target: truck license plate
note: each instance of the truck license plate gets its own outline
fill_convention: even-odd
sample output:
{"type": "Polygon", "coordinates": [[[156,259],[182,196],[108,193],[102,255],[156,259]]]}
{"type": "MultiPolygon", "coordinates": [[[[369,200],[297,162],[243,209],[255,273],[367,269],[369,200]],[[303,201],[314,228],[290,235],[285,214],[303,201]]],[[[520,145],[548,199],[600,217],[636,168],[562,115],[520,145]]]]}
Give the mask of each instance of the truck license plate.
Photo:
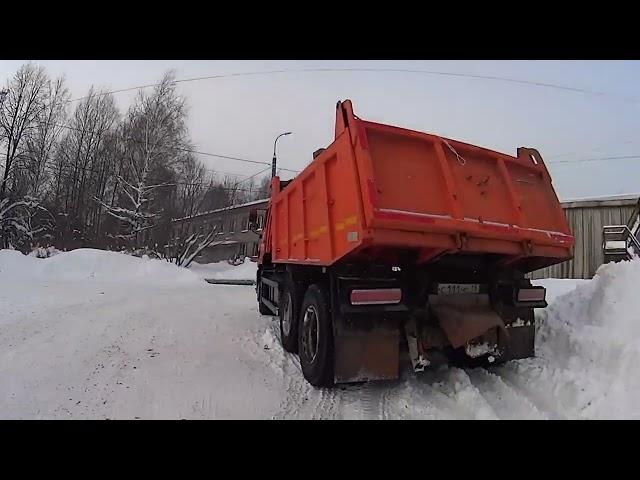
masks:
{"type": "Polygon", "coordinates": [[[442,284],[437,285],[437,293],[440,295],[465,294],[476,294],[480,293],[480,284],[442,284]]]}

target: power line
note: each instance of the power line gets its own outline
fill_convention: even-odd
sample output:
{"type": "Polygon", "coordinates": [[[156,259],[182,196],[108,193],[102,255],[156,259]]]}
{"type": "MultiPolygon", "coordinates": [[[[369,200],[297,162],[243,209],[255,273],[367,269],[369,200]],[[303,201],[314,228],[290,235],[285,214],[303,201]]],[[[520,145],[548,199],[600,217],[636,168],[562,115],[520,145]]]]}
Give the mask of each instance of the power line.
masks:
{"type": "Polygon", "coordinates": [[[244,182],[254,178],[259,175],[268,171],[271,169],[271,166],[261,170],[260,171],[237,182],[236,181],[236,185],[237,185],[244,182]]]}
{"type": "MultiPolygon", "coordinates": [[[[348,68],[309,68],[307,69],[289,69],[266,71],[223,74],[175,80],[171,83],[180,83],[232,77],[294,73],[325,72],[378,72],[423,74],[481,79],[506,82],[558,89],[593,95],[622,98],[617,95],[580,88],[512,78],[495,76],[461,73],[426,70],[400,69],[348,68]]],[[[243,158],[178,147],[172,147],[172,149],[200,155],[262,165],[270,167],[270,163],[243,158]]],[[[640,156],[631,155],[631,156],[604,157],[585,159],[552,161],[546,162],[551,165],[556,164],[573,163],[640,158],[640,156]]],[[[99,93],[67,101],[72,102],[94,97],[153,87],[160,84],[156,83],[99,93]]],[[[73,126],[53,124],[59,127],[86,133],[95,131],[79,129],[73,126]]],[[[575,155],[579,152],[573,152],[557,155],[550,158],[575,155]]],[[[265,168],[259,172],[246,178],[242,181],[248,180],[269,169],[265,168]]],[[[279,170],[295,173],[300,173],[296,170],[280,167],[279,170]]],[[[135,142],[144,143],[131,137],[127,137],[135,142]]],[[[588,151],[593,151],[603,147],[597,147],[588,151]]],[[[622,143],[634,143],[632,140],[622,143]]],[[[214,171],[214,173],[226,173],[214,171]]]]}
{"type": "MultiPolygon", "coordinates": [[[[231,174],[228,172],[220,172],[213,170],[206,170],[214,174],[225,173],[231,175],[245,176],[246,178],[237,181],[230,187],[226,187],[219,185],[214,185],[210,182],[205,181],[197,183],[195,182],[189,182],[171,181],[162,185],[167,186],[202,186],[208,190],[215,189],[234,191],[251,192],[260,189],[237,188],[238,185],[255,177],[269,170],[272,167],[270,166],[252,175],[248,176],[240,174],[231,174]]],[[[104,174],[109,173],[104,169],[97,169],[84,166],[57,163],[53,160],[47,160],[42,163],[42,171],[46,170],[51,174],[59,174],[70,175],[75,174],[80,171],[92,174],[104,174]]],[[[17,165],[11,170],[24,170],[34,174],[31,168],[17,165]]]]}
{"type": "MultiPolygon", "coordinates": [[[[237,183],[230,187],[219,185],[214,185],[209,182],[193,182],[170,181],[160,184],[159,188],[173,186],[197,186],[202,187],[206,190],[222,190],[229,191],[252,192],[260,189],[240,188],[236,188],[237,183]]],[[[48,173],[53,174],[60,173],[68,176],[79,171],[84,171],[93,174],[105,172],[87,167],[83,167],[71,165],[56,165],[46,161],[43,166],[43,170],[48,170],[48,173]]],[[[29,170],[28,168],[20,167],[16,167],[17,170],[29,170]]]]}
{"type": "Polygon", "coordinates": [[[587,150],[576,152],[570,152],[554,155],[549,155],[548,158],[554,158],[552,159],[570,156],[581,155],[603,149],[604,148],[612,146],[627,145],[633,143],[637,143],[637,139],[630,139],[630,140],[611,142],[606,143],[608,144],[602,144],[596,147],[587,150]]]}
{"type": "MultiPolygon", "coordinates": [[[[63,174],[68,176],[76,173],[81,170],[90,174],[96,174],[107,173],[106,170],[93,169],[88,166],[67,165],[57,164],[52,161],[45,161],[42,166],[42,170],[46,170],[51,174],[63,174]]],[[[207,181],[199,182],[192,182],[170,181],[162,186],[200,186],[206,189],[216,189],[234,191],[238,191],[251,192],[259,189],[239,188],[235,187],[243,182],[260,174],[270,169],[270,167],[250,176],[234,183],[232,187],[227,187],[220,185],[214,185],[207,181]]],[[[16,166],[14,170],[25,170],[33,173],[30,168],[26,167],[16,166]]]]}
{"type": "Polygon", "coordinates": [[[222,174],[227,176],[234,177],[245,177],[249,176],[245,173],[230,172],[211,169],[205,169],[205,172],[216,175],[222,174]]]}
{"type": "Polygon", "coordinates": [[[617,160],[632,159],[636,159],[640,158],[640,155],[628,155],[624,156],[615,156],[592,158],[583,159],[567,160],[563,160],[552,162],[547,162],[547,164],[551,165],[571,163],[594,162],[601,161],[617,160]]]}
{"type": "MultiPolygon", "coordinates": [[[[288,69],[220,74],[174,80],[170,83],[181,83],[224,78],[295,73],[329,73],[358,72],[381,73],[404,73],[479,79],[504,82],[564,90],[580,93],[635,101],[639,100],[613,94],[575,87],[507,77],[442,71],[392,68],[363,68],[353,67],[351,68],[318,68],[288,69]]],[[[175,150],[188,152],[211,157],[262,165],[271,165],[267,162],[263,162],[237,157],[178,147],[174,147],[175,150]]],[[[73,102],[95,97],[148,88],[160,85],[159,83],[153,83],[104,92],[98,92],[91,95],[68,100],[67,103],[73,102]]],[[[559,154],[550,158],[555,158],[574,155],[578,152],[559,154]]],[[[299,174],[299,170],[280,168],[280,170],[299,174]]],[[[55,125],[60,127],[83,131],[66,125],[55,125]]],[[[575,161],[558,161],[549,163],[572,163],[575,161]]],[[[601,159],[587,159],[578,161],[598,161],[601,159]]],[[[593,151],[599,148],[588,150],[593,151]]]]}
{"type": "Polygon", "coordinates": [[[258,161],[229,156],[199,151],[195,150],[176,147],[175,149],[191,153],[195,153],[201,155],[238,161],[249,163],[265,165],[270,165],[269,163],[265,162],[258,161]]]}
{"type": "MultiPolygon", "coordinates": [[[[271,163],[258,161],[236,157],[218,154],[180,147],[171,147],[169,149],[207,156],[220,158],[249,163],[271,166],[271,163]]],[[[68,125],[56,124],[52,124],[55,126],[72,130],[82,133],[98,133],[94,130],[86,130],[68,125]]],[[[128,137],[123,135],[123,139],[131,140],[137,143],[143,144],[144,142],[138,140],[133,137],[129,136],[128,137]]],[[[282,170],[295,173],[299,173],[299,171],[285,168],[280,168],[282,170]]]]}
{"type": "MultiPolygon", "coordinates": [[[[631,100],[635,102],[640,99],[624,97],[619,95],[582,88],[514,78],[488,75],[429,70],[388,68],[318,68],[288,69],[220,74],[174,80],[170,83],[182,83],[225,78],[296,73],[338,73],[351,72],[424,74],[428,75],[480,79],[492,81],[497,81],[541,87],[551,88],[597,96],[610,97],[626,101],[631,100]]],[[[104,92],[100,92],[67,101],[72,102],[94,97],[120,93],[154,87],[161,84],[155,83],[104,92]]],[[[190,149],[178,149],[188,152],[206,156],[263,165],[269,165],[269,163],[225,155],[206,152],[190,149]]],[[[550,158],[556,158],[575,155],[581,152],[559,154],[550,158]]],[[[300,171],[284,168],[280,170],[295,173],[300,171]]],[[[551,163],[573,163],[568,161],[548,162],[551,163]]],[[[588,151],[599,150],[595,148],[588,151]]],[[[596,160],[583,160],[587,161],[598,161],[596,160]]]]}
{"type": "MultiPolygon", "coordinates": [[[[182,83],[225,78],[296,73],[340,73],[349,72],[372,73],[403,73],[478,79],[510,83],[554,89],[596,96],[613,98],[620,100],[638,102],[640,99],[627,97],[620,95],[583,88],[515,78],[489,75],[476,74],[429,70],[392,68],[316,68],[288,69],[221,74],[173,80],[172,83],[182,83]]],[[[154,83],[110,91],[96,94],[100,95],[115,94],[157,86],[160,84],[154,83]]],[[[84,96],[68,101],[72,102],[90,98],[90,96],[84,96]]]]}

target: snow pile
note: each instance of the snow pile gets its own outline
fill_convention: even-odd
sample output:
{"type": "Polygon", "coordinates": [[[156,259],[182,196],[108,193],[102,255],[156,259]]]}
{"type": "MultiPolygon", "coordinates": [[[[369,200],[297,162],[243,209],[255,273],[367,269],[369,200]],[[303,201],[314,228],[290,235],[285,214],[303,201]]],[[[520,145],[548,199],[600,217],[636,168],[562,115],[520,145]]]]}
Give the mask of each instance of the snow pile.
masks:
{"type": "MultiPolygon", "coordinates": [[[[572,418],[640,418],[640,377],[637,373],[637,366],[640,362],[640,295],[636,291],[640,282],[640,259],[627,262],[614,263],[601,266],[592,280],[580,284],[572,291],[555,299],[551,305],[539,315],[539,327],[536,342],[539,357],[547,361],[544,369],[548,376],[542,379],[547,384],[547,388],[564,406],[572,418]]],[[[523,362],[523,370],[528,370],[527,362],[523,362]]]]}
{"type": "Polygon", "coordinates": [[[38,258],[34,255],[25,256],[19,250],[4,249],[0,249],[0,275],[21,275],[25,273],[25,271],[31,272],[38,269],[40,262],[38,258]]]}
{"type": "Polygon", "coordinates": [[[7,275],[69,281],[80,280],[99,280],[105,282],[130,282],[137,283],[142,282],[155,285],[174,285],[178,283],[200,282],[200,278],[187,270],[161,260],[152,260],[148,258],[139,258],[114,252],[91,249],[78,249],[72,251],[59,253],[52,257],[40,259],[34,256],[24,256],[20,252],[9,250],[0,250],[0,275],[7,275]]]}
{"type": "Polygon", "coordinates": [[[242,280],[256,280],[257,266],[257,262],[253,262],[247,257],[242,264],[235,266],[231,265],[227,262],[221,262],[206,264],[202,264],[192,263],[188,268],[202,278],[215,279],[242,280]]]}

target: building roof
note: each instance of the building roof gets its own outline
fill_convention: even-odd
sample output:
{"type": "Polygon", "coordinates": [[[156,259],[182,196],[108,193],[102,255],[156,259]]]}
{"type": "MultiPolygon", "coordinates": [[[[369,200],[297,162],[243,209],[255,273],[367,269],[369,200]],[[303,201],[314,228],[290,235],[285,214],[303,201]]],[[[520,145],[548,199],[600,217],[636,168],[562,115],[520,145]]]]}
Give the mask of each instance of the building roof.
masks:
{"type": "Polygon", "coordinates": [[[604,206],[627,206],[636,204],[640,198],[640,194],[621,194],[619,195],[593,197],[572,199],[561,202],[563,208],[582,208],[604,206]]]}
{"type": "Polygon", "coordinates": [[[174,222],[188,220],[220,212],[233,210],[244,207],[255,205],[264,204],[266,205],[269,201],[269,199],[261,199],[257,200],[227,207],[217,209],[195,214],[190,216],[183,217],[171,220],[174,222]]]}

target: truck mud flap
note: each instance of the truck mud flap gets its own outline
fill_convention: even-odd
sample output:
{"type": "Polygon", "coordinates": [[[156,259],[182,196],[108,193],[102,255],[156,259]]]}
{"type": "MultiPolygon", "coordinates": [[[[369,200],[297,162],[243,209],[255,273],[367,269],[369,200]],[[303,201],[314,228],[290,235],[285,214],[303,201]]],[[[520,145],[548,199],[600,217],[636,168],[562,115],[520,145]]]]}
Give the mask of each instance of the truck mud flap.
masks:
{"type": "Polygon", "coordinates": [[[432,308],[439,322],[449,341],[454,348],[458,348],[463,346],[469,341],[480,336],[489,330],[495,327],[499,327],[504,333],[504,323],[499,315],[488,305],[434,305],[432,308]]]}
{"type": "Polygon", "coordinates": [[[362,321],[345,323],[335,328],[334,343],[335,362],[334,367],[334,377],[335,383],[352,383],[374,380],[391,380],[399,377],[399,331],[397,322],[375,321],[375,326],[363,320],[362,321]],[[365,322],[369,324],[364,328],[359,324],[365,322]]]}
{"type": "Polygon", "coordinates": [[[509,334],[509,340],[502,356],[501,361],[529,358],[535,356],[535,325],[530,325],[506,328],[509,334]]]}
{"type": "Polygon", "coordinates": [[[353,305],[350,300],[350,293],[353,289],[390,288],[403,288],[397,280],[384,278],[333,277],[332,282],[332,304],[334,327],[334,383],[355,383],[378,380],[391,380],[399,378],[400,366],[400,327],[402,319],[408,315],[408,308],[404,303],[384,305],[353,305]]]}

